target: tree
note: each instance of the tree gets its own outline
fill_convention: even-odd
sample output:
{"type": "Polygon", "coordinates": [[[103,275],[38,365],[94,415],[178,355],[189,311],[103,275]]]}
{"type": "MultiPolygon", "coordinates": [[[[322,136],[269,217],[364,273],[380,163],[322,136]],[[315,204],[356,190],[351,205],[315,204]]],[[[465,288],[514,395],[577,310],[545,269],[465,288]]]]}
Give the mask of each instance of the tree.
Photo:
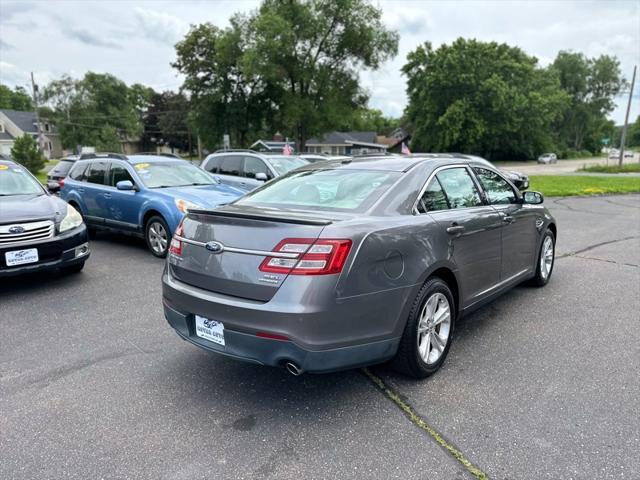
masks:
{"type": "Polygon", "coordinates": [[[272,86],[278,108],[274,118],[279,130],[293,134],[297,140],[298,150],[303,151],[308,137],[314,135],[321,135],[335,128],[356,109],[364,106],[368,98],[359,83],[359,72],[365,69],[375,69],[398,52],[398,34],[387,29],[382,21],[382,11],[363,0],[264,0],[258,11],[249,20],[249,45],[240,64],[250,73],[264,79],[272,86]]]}
{"type": "Polygon", "coordinates": [[[120,140],[137,138],[141,132],[140,111],[144,106],[142,102],[145,93],[144,88],[129,89],[125,83],[110,74],[100,74],[89,72],[79,81],[66,76],[47,85],[44,91],[44,99],[53,110],[54,118],[48,119],[58,127],[62,143],[65,148],[74,148],[79,145],[88,145],[100,148],[108,146],[110,150],[120,151],[120,140]]]}
{"type": "Polygon", "coordinates": [[[339,131],[374,131],[378,134],[385,135],[389,133],[400,126],[400,119],[387,117],[378,109],[363,107],[353,111],[351,116],[342,123],[339,127],[339,131]]]}
{"type": "Polygon", "coordinates": [[[569,96],[570,100],[566,105],[562,115],[558,120],[554,129],[559,135],[559,141],[563,146],[576,150],[587,149],[595,153],[601,149],[601,140],[606,134],[608,127],[606,117],[615,107],[614,100],[625,83],[619,67],[619,61],[614,57],[604,55],[597,58],[588,58],[581,53],[560,51],[551,67],[558,75],[561,86],[569,96]]]}
{"type": "Polygon", "coordinates": [[[261,133],[265,122],[271,115],[272,104],[270,100],[269,87],[262,77],[250,74],[242,67],[242,59],[247,50],[249,38],[247,17],[237,15],[231,18],[230,26],[223,30],[209,23],[193,26],[184,39],[176,45],[177,60],[172,65],[186,77],[182,89],[189,92],[192,108],[190,117],[205,146],[213,148],[221,144],[223,134],[229,133],[233,144],[246,147],[249,137],[253,138],[261,133]]]}
{"type": "Polygon", "coordinates": [[[33,107],[31,98],[24,88],[20,86],[14,87],[13,91],[7,85],[0,84],[0,109],[9,109],[21,111],[31,111],[33,107]]]}
{"type": "Polygon", "coordinates": [[[143,120],[144,130],[142,138],[145,149],[153,150],[159,145],[166,145],[174,149],[191,151],[192,143],[190,133],[189,119],[190,103],[185,94],[168,91],[160,93],[153,93],[143,120]]]}
{"type": "Polygon", "coordinates": [[[45,157],[39,149],[35,139],[29,134],[25,134],[15,139],[14,144],[11,150],[11,156],[13,160],[22,165],[30,171],[35,174],[44,168],[46,161],[45,157]]]}
{"type": "Polygon", "coordinates": [[[405,114],[413,129],[412,151],[453,151],[479,154],[491,159],[527,159],[550,149],[554,142],[552,126],[567,102],[567,95],[561,90],[559,81],[555,73],[539,67],[536,58],[526,55],[521,49],[494,42],[489,43],[459,38],[450,45],[443,45],[435,51],[429,42],[409,53],[407,62],[402,71],[408,77],[407,90],[409,101],[405,114]]]}
{"type": "Polygon", "coordinates": [[[630,147],[636,147],[640,146],[640,114],[636,119],[634,123],[633,123],[628,126],[628,135],[627,133],[628,145],[630,147]]]}

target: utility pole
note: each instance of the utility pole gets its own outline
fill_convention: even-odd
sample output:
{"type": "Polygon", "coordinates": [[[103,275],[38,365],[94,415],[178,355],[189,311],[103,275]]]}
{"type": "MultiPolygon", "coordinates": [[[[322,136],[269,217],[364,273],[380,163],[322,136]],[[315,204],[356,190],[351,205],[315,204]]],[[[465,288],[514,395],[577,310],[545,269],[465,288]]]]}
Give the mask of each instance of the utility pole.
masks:
{"type": "Polygon", "coordinates": [[[34,111],[36,119],[37,129],[38,142],[38,146],[41,152],[45,151],[44,150],[43,145],[42,130],[39,116],[38,103],[38,98],[37,94],[38,92],[38,88],[35,82],[33,72],[31,72],[31,78],[33,97],[34,111]]]}
{"type": "Polygon", "coordinates": [[[619,166],[623,165],[626,136],[628,125],[628,121],[633,92],[636,75],[637,66],[634,66],[634,70],[630,87],[629,97],[626,111],[625,120],[623,127],[621,138],[620,147],[620,151],[619,166]]]}

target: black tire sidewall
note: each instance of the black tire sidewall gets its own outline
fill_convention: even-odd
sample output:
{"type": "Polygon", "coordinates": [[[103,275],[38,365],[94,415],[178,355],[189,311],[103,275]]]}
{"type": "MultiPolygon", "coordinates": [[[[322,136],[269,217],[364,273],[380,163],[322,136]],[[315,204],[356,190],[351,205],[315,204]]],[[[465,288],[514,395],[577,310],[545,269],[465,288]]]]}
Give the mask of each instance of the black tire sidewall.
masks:
{"type": "Polygon", "coordinates": [[[171,243],[171,233],[165,220],[160,216],[155,215],[149,218],[145,225],[144,233],[145,237],[145,241],[150,252],[155,256],[159,258],[165,258],[168,252],[170,241],[171,243]],[[150,226],[154,223],[160,223],[163,227],[167,233],[167,245],[163,253],[159,254],[154,251],[149,240],[149,232],[150,226]]]}

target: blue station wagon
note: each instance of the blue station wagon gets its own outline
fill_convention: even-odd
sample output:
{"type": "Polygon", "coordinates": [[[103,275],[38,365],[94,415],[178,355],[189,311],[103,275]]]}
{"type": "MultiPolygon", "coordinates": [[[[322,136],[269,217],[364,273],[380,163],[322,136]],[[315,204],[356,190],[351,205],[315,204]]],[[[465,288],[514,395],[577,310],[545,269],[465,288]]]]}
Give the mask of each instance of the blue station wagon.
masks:
{"type": "Polygon", "coordinates": [[[92,154],[91,156],[84,155],[74,165],[62,183],[60,196],[81,213],[90,231],[105,229],[128,233],[144,237],[151,252],[158,257],[165,257],[171,237],[187,210],[213,207],[230,202],[243,194],[242,190],[220,183],[216,177],[183,160],[147,155],[92,154]]]}

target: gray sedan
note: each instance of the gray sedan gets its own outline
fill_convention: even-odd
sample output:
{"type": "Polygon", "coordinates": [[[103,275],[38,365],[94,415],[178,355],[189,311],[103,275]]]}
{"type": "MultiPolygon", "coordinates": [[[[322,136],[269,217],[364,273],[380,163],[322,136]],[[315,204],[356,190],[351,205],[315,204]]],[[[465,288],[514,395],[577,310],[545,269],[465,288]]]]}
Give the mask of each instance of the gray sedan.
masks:
{"type": "Polygon", "coordinates": [[[257,364],[286,367],[291,373],[336,371],[392,360],[398,370],[419,379],[434,373],[446,359],[457,319],[525,280],[542,287],[549,281],[554,265],[556,222],[543,205],[542,195],[536,192],[521,193],[501,172],[478,160],[435,156],[430,158],[386,157],[323,162],[302,167],[270,182],[228,205],[212,210],[191,210],[175,233],[163,278],[164,316],[180,337],[204,349],[257,364]]]}

